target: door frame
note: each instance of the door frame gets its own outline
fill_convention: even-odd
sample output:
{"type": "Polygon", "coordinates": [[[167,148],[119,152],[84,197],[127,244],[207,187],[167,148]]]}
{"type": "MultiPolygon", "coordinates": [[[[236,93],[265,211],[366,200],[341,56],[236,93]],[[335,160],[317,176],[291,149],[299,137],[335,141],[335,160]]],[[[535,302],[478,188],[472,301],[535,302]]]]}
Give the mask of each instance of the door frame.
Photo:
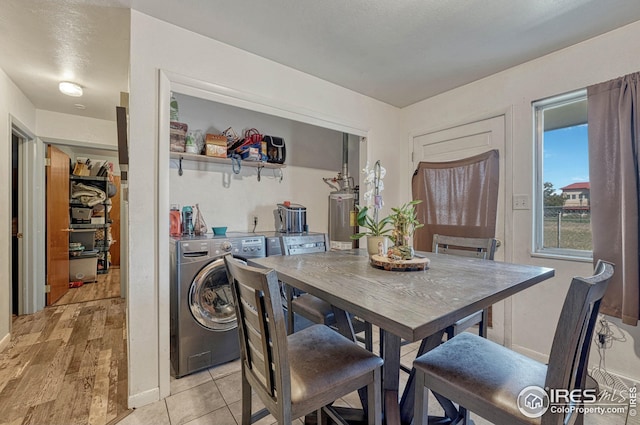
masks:
{"type": "MultiPolygon", "coordinates": [[[[415,169],[413,160],[414,154],[414,139],[421,135],[438,132],[457,127],[502,116],[504,117],[504,152],[505,176],[503,202],[504,208],[503,215],[504,219],[503,228],[505,242],[504,257],[504,262],[513,262],[513,250],[514,236],[512,207],[513,186],[513,105],[503,108],[467,117],[459,121],[442,123],[436,126],[422,128],[410,131],[408,135],[408,149],[407,168],[412,174],[415,169]]],[[[493,337],[506,347],[512,347],[513,315],[512,298],[510,297],[503,301],[503,330],[493,337]]],[[[493,314],[499,314],[499,305],[495,305],[493,314]]],[[[408,200],[412,198],[411,190],[409,186],[408,200]]],[[[411,175],[408,180],[411,181],[411,175]]]]}
{"type": "MultiPolygon", "coordinates": [[[[18,253],[19,259],[18,282],[18,314],[30,314],[42,309],[44,305],[44,291],[40,294],[34,291],[35,286],[32,282],[44,282],[44,267],[39,267],[44,261],[44,215],[39,222],[37,215],[42,210],[43,204],[39,206],[37,198],[30,195],[43,187],[38,188],[36,182],[40,181],[40,177],[44,178],[44,168],[35,166],[33,159],[36,155],[37,144],[35,134],[10,113],[10,126],[12,135],[16,135],[19,139],[18,152],[18,165],[19,169],[18,180],[19,188],[18,213],[19,229],[23,234],[23,238],[19,242],[18,253]]],[[[10,258],[10,269],[12,266],[12,258],[10,258]]],[[[11,269],[10,274],[15,273],[11,269]]]]}
{"type": "Polygon", "coordinates": [[[20,165],[22,169],[21,173],[24,177],[23,233],[26,247],[23,253],[23,286],[22,291],[23,297],[21,303],[23,314],[31,314],[44,309],[46,299],[44,286],[46,281],[45,269],[46,259],[46,216],[45,212],[46,198],[45,171],[46,144],[112,151],[117,152],[118,146],[84,141],[37,137],[29,132],[28,143],[24,143],[23,158],[20,165]]]}

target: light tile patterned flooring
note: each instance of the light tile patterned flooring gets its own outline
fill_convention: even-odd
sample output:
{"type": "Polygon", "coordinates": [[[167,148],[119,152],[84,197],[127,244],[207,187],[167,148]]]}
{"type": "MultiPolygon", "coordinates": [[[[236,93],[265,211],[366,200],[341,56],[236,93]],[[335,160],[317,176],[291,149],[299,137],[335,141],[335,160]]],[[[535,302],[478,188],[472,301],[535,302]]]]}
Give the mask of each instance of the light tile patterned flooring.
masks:
{"type": "MultiPolygon", "coordinates": [[[[126,357],[125,300],[118,298],[51,307],[34,315],[22,316],[14,320],[13,336],[10,346],[0,353],[0,424],[25,425],[91,424],[103,425],[126,413],[126,357]]],[[[178,379],[171,379],[170,397],[134,410],[118,423],[124,425],[150,424],[169,425],[235,425],[241,423],[240,362],[234,361],[178,379]]],[[[589,415],[585,419],[585,425],[625,425],[625,417],[589,415]]],[[[402,362],[409,366],[413,360],[418,343],[402,347],[402,362]]],[[[341,406],[359,407],[358,395],[354,393],[336,402],[341,406]]],[[[273,417],[267,416],[258,422],[259,425],[269,425],[275,422],[273,417]]],[[[490,425],[486,420],[474,417],[476,425],[490,425]]],[[[640,425],[636,418],[629,418],[627,425],[640,425]]],[[[254,396],[254,412],[262,407],[254,396]]],[[[401,387],[405,384],[406,374],[401,373],[401,387]]],[[[303,421],[297,420],[295,425],[301,425],[303,421]]],[[[432,409],[429,413],[440,414],[432,409]]]]}
{"type": "MultiPolygon", "coordinates": [[[[148,424],[171,425],[232,425],[241,424],[241,406],[240,361],[235,361],[214,367],[179,379],[171,378],[170,396],[165,399],[137,409],[117,424],[119,425],[144,425],[148,424]]],[[[586,415],[584,425],[625,425],[625,417],[613,415],[602,416],[598,415],[586,415]]],[[[410,367],[420,343],[414,343],[403,346],[401,352],[401,362],[410,367]]],[[[338,406],[360,407],[360,401],[356,392],[334,403],[338,406]]],[[[259,425],[271,425],[276,423],[275,419],[270,415],[255,423],[259,425]]],[[[434,399],[430,404],[430,414],[441,415],[442,413],[434,399]]],[[[476,425],[492,425],[491,423],[472,414],[472,418],[476,425]]],[[[254,395],[252,411],[256,412],[263,407],[254,395]]],[[[405,387],[407,374],[401,372],[400,379],[401,390],[405,387]]],[[[294,425],[302,425],[303,421],[299,419],[294,421],[294,425]]],[[[378,339],[374,338],[374,347],[379,346],[378,339]]],[[[374,335],[380,334],[376,330],[374,335]]]]}

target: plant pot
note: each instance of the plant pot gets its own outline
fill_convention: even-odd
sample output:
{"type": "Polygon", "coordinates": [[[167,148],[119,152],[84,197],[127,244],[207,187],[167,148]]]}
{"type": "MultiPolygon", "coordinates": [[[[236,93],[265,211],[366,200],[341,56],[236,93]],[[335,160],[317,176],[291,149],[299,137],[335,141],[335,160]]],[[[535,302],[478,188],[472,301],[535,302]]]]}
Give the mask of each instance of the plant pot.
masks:
{"type": "Polygon", "coordinates": [[[388,248],[389,244],[389,240],[387,236],[367,236],[367,249],[369,255],[386,255],[388,248]]]}

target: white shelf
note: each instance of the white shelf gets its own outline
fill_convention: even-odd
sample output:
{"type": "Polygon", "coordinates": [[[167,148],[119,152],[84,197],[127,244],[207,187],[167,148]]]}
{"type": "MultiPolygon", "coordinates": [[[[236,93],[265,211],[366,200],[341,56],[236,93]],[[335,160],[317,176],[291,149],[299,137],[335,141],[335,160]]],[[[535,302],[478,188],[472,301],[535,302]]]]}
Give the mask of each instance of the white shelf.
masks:
{"type": "MultiPolygon", "coordinates": [[[[232,160],[229,158],[221,158],[189,153],[177,152],[170,152],[170,159],[180,159],[193,161],[214,163],[232,165],[232,160]]],[[[241,162],[242,166],[273,169],[286,168],[286,164],[281,164],[258,161],[248,161],[242,160],[241,162]]]]}

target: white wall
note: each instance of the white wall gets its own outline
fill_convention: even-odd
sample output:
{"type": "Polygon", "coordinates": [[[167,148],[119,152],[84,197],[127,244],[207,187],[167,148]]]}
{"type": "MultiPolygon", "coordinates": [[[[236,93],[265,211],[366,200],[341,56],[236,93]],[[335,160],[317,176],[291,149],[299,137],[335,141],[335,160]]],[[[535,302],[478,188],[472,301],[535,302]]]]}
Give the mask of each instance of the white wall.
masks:
{"type": "MultiPolygon", "coordinates": [[[[37,124],[36,133],[40,138],[51,140],[72,141],[85,142],[92,145],[106,145],[112,147],[117,145],[117,125],[115,121],[110,121],[43,110],[36,110],[36,117],[37,124]]],[[[114,106],[114,120],[115,118],[115,105],[114,106]]]]}
{"type": "Polygon", "coordinates": [[[11,172],[11,120],[14,119],[24,126],[23,130],[35,133],[36,113],[33,105],[0,68],[0,200],[0,254],[0,305],[0,350],[9,340],[9,335],[11,328],[11,265],[10,261],[11,245],[11,183],[12,179],[11,172]]]}
{"type": "MultiPolygon", "coordinates": [[[[131,58],[129,152],[130,156],[129,283],[128,293],[129,403],[131,407],[139,406],[164,396],[168,390],[168,329],[167,282],[168,264],[158,264],[159,258],[165,258],[167,247],[159,243],[165,238],[157,233],[159,223],[164,221],[169,207],[169,187],[158,183],[167,171],[164,165],[158,166],[158,107],[159,70],[168,71],[256,97],[268,103],[286,104],[314,115],[334,118],[336,123],[351,124],[366,131],[368,135],[367,155],[372,161],[383,159],[389,172],[384,185],[400,188],[403,180],[399,174],[406,171],[407,148],[402,140],[398,140],[399,109],[393,107],[254,55],[176,27],[132,10],[131,19],[131,58]],[[166,205],[159,205],[158,198],[167,199],[166,205]]],[[[409,192],[387,190],[384,195],[387,205],[398,204],[409,192]]]]}
{"type": "MultiPolygon", "coordinates": [[[[617,30],[418,103],[402,110],[402,127],[405,133],[428,129],[441,129],[512,108],[513,125],[512,146],[507,147],[513,155],[506,160],[512,162],[513,175],[506,178],[513,180],[513,193],[533,196],[533,130],[531,101],[575,90],[639,70],[640,58],[637,42],[640,38],[640,21],[617,30]]],[[[532,235],[532,211],[512,211],[508,202],[507,217],[511,216],[513,225],[507,235],[514,262],[554,267],[557,276],[513,298],[513,344],[515,348],[543,359],[548,355],[561,306],[572,276],[591,274],[592,264],[531,257],[532,235]]],[[[606,355],[608,371],[640,381],[640,328],[619,325],[626,336],[627,342],[616,342],[606,355]]],[[[591,360],[597,362],[595,348],[591,360]]],[[[507,193],[507,200],[511,199],[512,193],[507,193]]]]}

